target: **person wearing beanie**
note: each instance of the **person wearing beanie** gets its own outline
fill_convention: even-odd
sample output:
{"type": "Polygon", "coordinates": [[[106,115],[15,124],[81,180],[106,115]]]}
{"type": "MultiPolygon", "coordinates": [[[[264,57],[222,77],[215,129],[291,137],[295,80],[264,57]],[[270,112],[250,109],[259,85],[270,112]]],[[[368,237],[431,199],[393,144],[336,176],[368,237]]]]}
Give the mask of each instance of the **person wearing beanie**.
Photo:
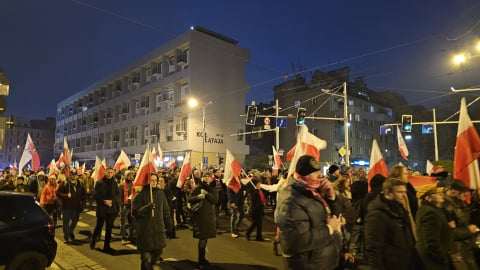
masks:
{"type": "Polygon", "coordinates": [[[119,185],[119,201],[122,201],[120,212],[120,232],[122,239],[122,244],[125,245],[134,240],[134,227],[135,229],[131,206],[132,198],[134,175],[135,174],[127,169],[124,173],[123,181],[119,185]],[[127,236],[127,224],[129,229],[127,236]]]}
{"type": "Polygon", "coordinates": [[[471,209],[466,201],[470,190],[461,180],[453,179],[446,188],[445,194],[444,209],[447,215],[447,220],[455,222],[454,235],[454,250],[459,251],[454,254],[450,253],[455,269],[478,269],[475,259],[474,249],[475,243],[475,236],[480,231],[478,226],[471,221],[471,209]],[[455,256],[461,258],[461,261],[454,259],[455,256]]]}
{"type": "Polygon", "coordinates": [[[282,248],[285,269],[292,270],[302,269],[306,270],[315,269],[336,269],[340,260],[342,241],[340,219],[334,215],[327,201],[336,197],[330,182],[326,179],[322,178],[321,167],[319,160],[309,155],[304,155],[299,158],[292,176],[286,180],[287,186],[279,190],[278,203],[275,212],[275,216],[280,232],[280,244],[282,248]]]}
{"type": "Polygon", "coordinates": [[[453,224],[449,224],[442,206],[444,200],[443,189],[434,184],[427,184],[420,187],[417,191],[417,196],[420,205],[416,217],[417,239],[416,246],[419,256],[425,270],[443,270],[449,270],[451,263],[449,253],[453,246],[453,224]]]}
{"type": "Polygon", "coordinates": [[[328,169],[328,178],[330,182],[334,183],[341,175],[340,169],[337,165],[333,164],[335,165],[331,165],[328,169]]]}
{"type": "Polygon", "coordinates": [[[383,182],[382,189],[382,193],[377,196],[368,206],[368,210],[364,222],[365,248],[365,254],[369,266],[373,269],[385,269],[408,270],[417,269],[417,255],[415,249],[415,240],[408,212],[402,204],[407,190],[405,181],[397,178],[388,178],[383,182]]]}

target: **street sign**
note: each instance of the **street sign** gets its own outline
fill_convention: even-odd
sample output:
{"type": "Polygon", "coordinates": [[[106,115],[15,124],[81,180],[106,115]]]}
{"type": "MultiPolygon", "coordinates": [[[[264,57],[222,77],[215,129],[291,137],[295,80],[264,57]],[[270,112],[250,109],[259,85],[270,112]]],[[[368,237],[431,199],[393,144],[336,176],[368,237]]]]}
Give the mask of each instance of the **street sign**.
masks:
{"type": "Polygon", "coordinates": [[[206,155],[204,158],[203,156],[203,160],[202,164],[207,164],[208,166],[208,158],[206,155]]]}
{"type": "Polygon", "coordinates": [[[435,133],[433,131],[433,124],[423,124],[422,127],[422,134],[431,134],[435,133]]]}
{"type": "Polygon", "coordinates": [[[383,125],[381,126],[380,127],[380,135],[393,135],[393,130],[392,126],[387,126],[383,125]]]}
{"type": "Polygon", "coordinates": [[[141,156],[141,154],[137,153],[135,155],[135,160],[140,160],[141,156]]]}
{"type": "Polygon", "coordinates": [[[280,128],[286,128],[287,126],[287,119],[285,118],[276,118],[276,126],[280,128]]]}
{"type": "Polygon", "coordinates": [[[342,146],[338,152],[342,158],[346,155],[347,151],[345,148],[345,147],[342,146]]]}

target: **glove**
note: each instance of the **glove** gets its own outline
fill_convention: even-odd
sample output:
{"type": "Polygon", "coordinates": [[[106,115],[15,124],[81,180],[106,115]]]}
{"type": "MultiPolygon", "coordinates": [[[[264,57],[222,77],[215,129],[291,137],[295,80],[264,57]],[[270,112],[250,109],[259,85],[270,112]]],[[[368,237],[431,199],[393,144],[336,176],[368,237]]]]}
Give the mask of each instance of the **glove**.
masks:
{"type": "Polygon", "coordinates": [[[155,203],[152,202],[148,204],[151,209],[155,209],[155,203]]]}
{"type": "Polygon", "coordinates": [[[203,189],[201,189],[201,194],[206,194],[204,195],[208,194],[208,191],[203,189]]]}

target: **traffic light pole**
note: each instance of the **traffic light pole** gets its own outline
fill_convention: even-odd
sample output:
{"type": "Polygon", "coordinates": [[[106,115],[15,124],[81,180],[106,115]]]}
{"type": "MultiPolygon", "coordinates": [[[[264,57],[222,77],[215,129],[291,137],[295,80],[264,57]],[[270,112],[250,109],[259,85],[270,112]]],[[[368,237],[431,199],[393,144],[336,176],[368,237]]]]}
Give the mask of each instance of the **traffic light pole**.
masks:
{"type": "MultiPolygon", "coordinates": [[[[279,149],[279,131],[280,129],[278,125],[276,125],[275,130],[275,146],[277,152],[279,149]]],[[[279,108],[278,99],[276,99],[275,110],[275,119],[278,119],[279,115],[279,108]]]]}
{"type": "Polygon", "coordinates": [[[345,137],[344,137],[346,149],[347,151],[345,156],[345,160],[346,166],[350,166],[350,162],[349,160],[350,156],[349,137],[348,118],[348,110],[347,91],[347,85],[345,81],[343,87],[344,108],[344,127],[345,137]]]}

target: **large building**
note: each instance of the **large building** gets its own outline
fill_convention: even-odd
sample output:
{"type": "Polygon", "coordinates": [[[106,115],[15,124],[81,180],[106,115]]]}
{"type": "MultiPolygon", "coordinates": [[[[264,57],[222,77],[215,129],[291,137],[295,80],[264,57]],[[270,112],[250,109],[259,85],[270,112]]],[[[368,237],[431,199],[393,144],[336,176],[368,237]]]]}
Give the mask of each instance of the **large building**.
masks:
{"type": "Polygon", "coordinates": [[[216,165],[220,157],[224,157],[227,148],[242,162],[249,150],[243,137],[229,136],[245,128],[244,119],[240,115],[244,113],[245,95],[249,88],[246,79],[246,65],[249,59],[249,51],[238,46],[237,41],[200,27],[197,27],[184,33],[118,71],[59,103],[57,107],[57,128],[55,138],[55,150],[58,155],[62,150],[64,136],[73,152],[73,159],[81,161],[95,160],[95,156],[105,157],[111,166],[122,149],[133,158],[137,154],[143,154],[147,143],[153,146],[159,142],[164,153],[166,163],[171,157],[181,161],[186,153],[190,151],[193,165],[200,165],[203,152],[205,159],[203,164],[216,165]],[[197,108],[190,107],[187,101],[194,97],[198,102],[197,108]]]}
{"type": "Polygon", "coordinates": [[[9,117],[0,117],[0,139],[3,143],[0,153],[0,169],[18,164],[26,145],[26,140],[29,133],[40,157],[41,166],[47,165],[53,157],[54,136],[55,124],[55,118],[51,117],[41,120],[30,120],[15,116],[14,125],[8,128],[5,123],[9,117]]]}
{"type": "Polygon", "coordinates": [[[315,71],[309,83],[302,77],[298,76],[288,81],[274,87],[274,98],[278,99],[281,109],[279,115],[284,116],[290,116],[287,120],[287,128],[280,128],[280,147],[287,151],[295,144],[297,130],[295,117],[299,107],[306,109],[307,115],[305,123],[313,134],[327,141],[328,148],[321,151],[321,161],[343,164],[345,160],[340,156],[339,151],[345,144],[344,110],[343,83],[346,82],[347,96],[347,104],[350,157],[351,165],[368,166],[371,152],[372,140],[376,138],[380,146],[385,155],[390,156],[389,151],[395,149],[396,137],[392,136],[380,136],[380,126],[387,123],[393,123],[392,110],[384,99],[374,91],[369,90],[361,77],[350,82],[348,67],[327,72],[315,71]]]}

